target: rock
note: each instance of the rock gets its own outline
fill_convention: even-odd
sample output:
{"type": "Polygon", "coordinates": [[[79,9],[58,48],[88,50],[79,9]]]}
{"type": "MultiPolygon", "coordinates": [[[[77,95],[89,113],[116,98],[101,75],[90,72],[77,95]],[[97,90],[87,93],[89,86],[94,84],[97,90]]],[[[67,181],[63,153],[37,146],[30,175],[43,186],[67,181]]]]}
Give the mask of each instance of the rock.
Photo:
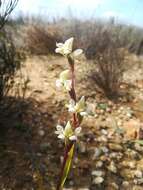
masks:
{"type": "Polygon", "coordinates": [[[117,121],[117,124],[120,128],[122,125],[122,121],[118,120],[120,121],[117,121]]]}
{"type": "Polygon", "coordinates": [[[98,143],[99,142],[107,142],[108,140],[106,136],[103,135],[97,138],[98,143]]]}
{"type": "Polygon", "coordinates": [[[121,152],[117,153],[118,152],[112,152],[111,154],[110,152],[110,156],[109,154],[110,158],[115,158],[113,159],[120,160],[123,156],[123,154],[121,152]]]}
{"type": "Polygon", "coordinates": [[[97,178],[94,178],[92,183],[95,184],[99,184],[103,183],[104,179],[105,178],[99,177],[95,177],[97,178]]]}
{"type": "Polygon", "coordinates": [[[102,128],[101,132],[103,135],[107,135],[108,134],[107,130],[103,129],[102,128]]]}
{"type": "Polygon", "coordinates": [[[103,162],[101,161],[97,161],[96,166],[97,168],[101,168],[103,166],[103,162]]]}
{"type": "Polygon", "coordinates": [[[133,179],[134,178],[134,174],[130,169],[126,169],[125,167],[125,169],[123,168],[120,172],[120,174],[123,178],[128,179],[133,179]]]}
{"type": "Polygon", "coordinates": [[[135,146],[135,150],[142,152],[143,152],[143,145],[142,147],[139,143],[135,143],[134,148],[135,146]]]}
{"type": "Polygon", "coordinates": [[[86,153],[87,149],[86,148],[86,144],[85,143],[81,141],[78,145],[79,153],[83,153],[82,154],[86,153]]]}
{"type": "Polygon", "coordinates": [[[95,151],[92,157],[92,160],[94,160],[99,157],[102,153],[102,150],[99,148],[95,148],[95,151]]]}
{"type": "Polygon", "coordinates": [[[137,169],[134,173],[135,177],[140,178],[142,178],[143,176],[142,171],[138,170],[137,169]]]}
{"type": "Polygon", "coordinates": [[[129,186],[129,182],[127,181],[123,181],[122,184],[123,187],[127,188],[129,186]]]}
{"type": "Polygon", "coordinates": [[[118,151],[122,151],[123,149],[123,147],[121,145],[112,143],[109,143],[109,147],[111,150],[118,151]]]}
{"type": "Polygon", "coordinates": [[[117,169],[114,162],[112,160],[110,164],[108,167],[107,167],[109,171],[114,172],[112,173],[117,173],[117,169]]]}
{"type": "Polygon", "coordinates": [[[109,151],[109,149],[108,148],[104,146],[105,147],[101,147],[101,149],[104,153],[108,153],[109,151]]]}
{"type": "Polygon", "coordinates": [[[137,136],[139,132],[140,124],[140,122],[134,119],[131,119],[131,120],[124,123],[123,128],[125,131],[125,137],[128,139],[135,139],[137,136]]]}
{"type": "Polygon", "coordinates": [[[38,131],[39,136],[43,137],[45,135],[45,131],[41,129],[41,130],[38,131]]]}
{"type": "Polygon", "coordinates": [[[95,170],[94,171],[93,170],[91,174],[92,176],[96,176],[100,177],[104,175],[104,172],[99,170],[95,170]]]}
{"type": "Polygon", "coordinates": [[[136,162],[134,161],[124,160],[121,164],[122,166],[132,168],[130,169],[134,169],[136,166],[136,162]]]}
{"type": "Polygon", "coordinates": [[[111,186],[113,190],[118,190],[119,188],[119,186],[117,184],[113,182],[112,184],[111,182],[111,186]]]}
{"type": "Polygon", "coordinates": [[[143,183],[143,178],[139,178],[141,179],[137,179],[137,183],[138,185],[142,185],[143,183]]]}

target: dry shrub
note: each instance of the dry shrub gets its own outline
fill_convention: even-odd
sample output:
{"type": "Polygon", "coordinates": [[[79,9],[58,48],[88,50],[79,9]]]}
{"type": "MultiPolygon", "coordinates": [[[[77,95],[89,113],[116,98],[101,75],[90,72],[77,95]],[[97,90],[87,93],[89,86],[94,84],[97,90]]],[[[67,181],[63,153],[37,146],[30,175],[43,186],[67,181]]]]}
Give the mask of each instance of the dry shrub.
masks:
{"type": "Polygon", "coordinates": [[[103,41],[104,41],[103,45],[102,43],[99,45],[102,45],[97,47],[99,48],[100,46],[100,51],[97,51],[94,58],[94,63],[96,64],[95,68],[92,72],[92,78],[98,88],[102,90],[106,96],[110,99],[116,98],[119,94],[120,85],[122,80],[123,74],[125,68],[124,63],[124,59],[125,55],[124,54],[124,50],[117,47],[118,42],[117,38],[116,40],[110,37],[109,33],[105,31],[103,41]]]}
{"type": "Polygon", "coordinates": [[[9,91],[13,86],[14,82],[14,77],[17,70],[18,69],[20,68],[20,54],[17,52],[10,34],[3,30],[0,34],[0,100],[1,100],[5,97],[6,97],[9,91]]]}
{"type": "Polygon", "coordinates": [[[27,38],[26,36],[27,41],[27,45],[28,51],[33,54],[43,55],[48,54],[53,54],[55,52],[56,44],[57,41],[60,41],[60,36],[57,28],[51,27],[47,28],[44,26],[37,25],[39,26],[33,25],[33,26],[31,25],[27,30],[27,38]]]}

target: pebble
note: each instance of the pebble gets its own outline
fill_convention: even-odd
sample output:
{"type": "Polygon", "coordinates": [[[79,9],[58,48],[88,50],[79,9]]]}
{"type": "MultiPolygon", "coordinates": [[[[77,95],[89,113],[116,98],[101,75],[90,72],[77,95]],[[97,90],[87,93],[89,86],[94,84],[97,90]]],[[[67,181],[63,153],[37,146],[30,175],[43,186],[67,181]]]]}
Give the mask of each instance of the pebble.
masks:
{"type": "Polygon", "coordinates": [[[79,150],[79,152],[83,154],[84,153],[86,153],[87,149],[86,151],[86,146],[84,142],[80,142],[78,146],[79,150]]]}
{"type": "Polygon", "coordinates": [[[109,166],[108,165],[108,170],[109,170],[114,173],[118,172],[117,171],[117,169],[114,162],[112,160],[109,166]]]}
{"type": "Polygon", "coordinates": [[[104,146],[105,147],[101,147],[101,149],[104,153],[108,153],[109,151],[109,149],[108,148],[104,146]]]}
{"type": "Polygon", "coordinates": [[[140,170],[136,170],[134,173],[135,177],[140,178],[142,178],[143,176],[141,171],[140,170]]]}
{"type": "Polygon", "coordinates": [[[127,188],[129,186],[129,182],[127,181],[123,181],[122,184],[123,187],[127,188]]]}
{"type": "Polygon", "coordinates": [[[39,136],[43,137],[45,135],[45,131],[43,130],[39,130],[38,132],[39,136]]]}
{"type": "Polygon", "coordinates": [[[121,146],[122,145],[111,143],[109,143],[109,147],[111,150],[120,151],[124,148],[121,146]]]}
{"type": "Polygon", "coordinates": [[[98,143],[99,142],[107,142],[107,137],[103,135],[97,138],[98,143]]]}
{"type": "Polygon", "coordinates": [[[103,162],[101,161],[97,161],[96,166],[97,168],[101,168],[103,166],[103,162]]]}
{"type": "Polygon", "coordinates": [[[98,176],[99,177],[103,176],[104,172],[103,174],[103,171],[97,170],[93,170],[95,171],[92,171],[91,175],[94,176],[98,176]]]}
{"type": "Polygon", "coordinates": [[[114,190],[118,190],[119,188],[119,187],[116,183],[112,182],[114,183],[111,183],[111,185],[114,190]]]}
{"type": "Polygon", "coordinates": [[[103,129],[102,128],[101,132],[103,135],[107,135],[108,134],[107,130],[103,129]]]}
{"type": "Polygon", "coordinates": [[[122,125],[122,121],[117,121],[117,124],[120,128],[122,125]]]}
{"type": "Polygon", "coordinates": [[[99,177],[94,178],[93,183],[94,184],[99,184],[103,183],[104,179],[105,178],[103,178],[99,176],[99,177]]]}
{"type": "Polygon", "coordinates": [[[99,157],[102,153],[102,150],[98,148],[95,148],[95,150],[94,154],[92,158],[94,160],[99,157]]]}

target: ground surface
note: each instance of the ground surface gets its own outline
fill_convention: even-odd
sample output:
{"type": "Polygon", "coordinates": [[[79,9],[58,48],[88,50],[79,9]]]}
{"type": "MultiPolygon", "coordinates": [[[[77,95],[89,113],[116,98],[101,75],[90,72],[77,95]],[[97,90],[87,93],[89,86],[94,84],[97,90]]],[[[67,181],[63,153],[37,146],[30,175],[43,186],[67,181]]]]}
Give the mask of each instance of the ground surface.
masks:
{"type": "MultiPolygon", "coordinates": [[[[134,64],[129,71],[124,74],[124,82],[121,87],[124,94],[118,102],[114,103],[106,99],[103,95],[96,92],[94,82],[90,80],[88,72],[92,63],[84,61],[76,64],[77,78],[76,90],[79,98],[84,94],[95,115],[85,118],[82,125],[83,129],[77,148],[74,159],[71,172],[66,183],[66,187],[74,190],[78,189],[85,190],[114,190],[118,189],[123,190],[143,190],[143,146],[134,142],[138,137],[142,138],[141,130],[143,119],[143,75],[142,58],[131,55],[127,61],[134,64]]],[[[0,189],[4,190],[54,190],[57,182],[61,162],[63,154],[63,143],[58,139],[54,133],[57,122],[66,120],[67,114],[67,110],[64,108],[65,100],[68,100],[68,95],[64,94],[56,89],[55,84],[56,79],[61,71],[68,67],[66,60],[60,57],[31,57],[26,60],[22,72],[26,76],[30,77],[26,92],[25,99],[19,98],[15,99],[11,97],[5,101],[7,105],[11,100],[15,104],[5,111],[1,110],[1,125],[0,148],[0,189]]]]}

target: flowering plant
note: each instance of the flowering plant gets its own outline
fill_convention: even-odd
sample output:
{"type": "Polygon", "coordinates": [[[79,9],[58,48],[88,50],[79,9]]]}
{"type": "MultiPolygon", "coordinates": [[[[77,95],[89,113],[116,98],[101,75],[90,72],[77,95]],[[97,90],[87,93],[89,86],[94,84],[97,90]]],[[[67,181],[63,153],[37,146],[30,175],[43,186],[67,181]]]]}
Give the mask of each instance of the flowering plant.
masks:
{"type": "Polygon", "coordinates": [[[87,113],[86,105],[85,101],[85,97],[83,95],[79,101],[77,101],[75,89],[75,68],[74,70],[75,64],[75,60],[77,60],[81,55],[83,51],[80,49],[73,51],[73,44],[74,38],[71,38],[67,40],[66,39],[65,43],[58,43],[56,44],[57,48],[56,48],[55,52],[61,54],[65,57],[67,58],[69,65],[69,69],[66,70],[60,73],[59,79],[56,80],[56,86],[68,92],[70,96],[70,100],[68,105],[65,106],[69,109],[67,110],[72,113],[72,117],[70,121],[67,121],[67,123],[65,127],[59,124],[56,127],[55,135],[56,134],[57,134],[59,139],[60,139],[64,140],[65,144],[65,150],[62,168],[61,171],[59,182],[57,186],[57,190],[62,190],[67,177],[69,172],[74,152],[76,142],[81,131],[81,129],[80,125],[83,118],[87,113]]]}

